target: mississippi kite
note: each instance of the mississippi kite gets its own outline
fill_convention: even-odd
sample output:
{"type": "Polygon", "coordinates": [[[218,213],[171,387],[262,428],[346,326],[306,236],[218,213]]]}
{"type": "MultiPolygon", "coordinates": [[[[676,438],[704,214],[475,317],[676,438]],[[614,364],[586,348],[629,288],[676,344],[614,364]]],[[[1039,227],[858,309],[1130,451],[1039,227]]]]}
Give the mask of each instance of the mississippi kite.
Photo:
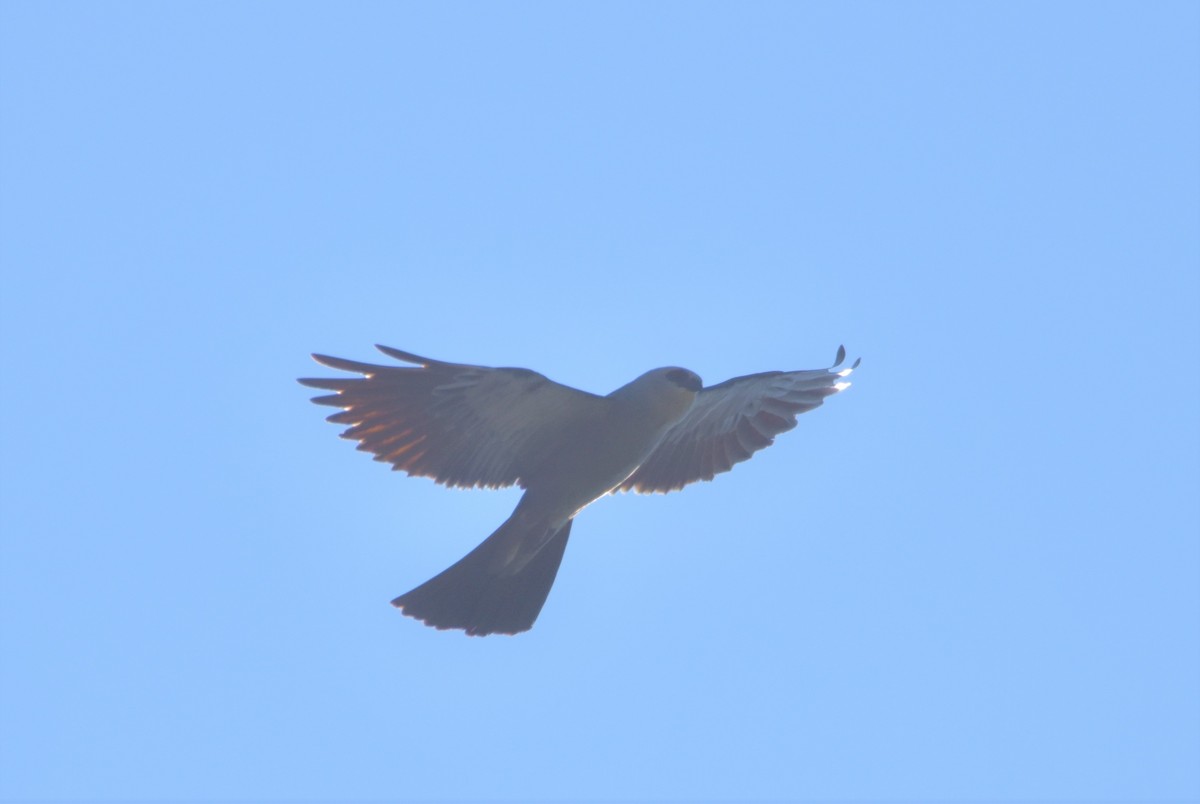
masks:
{"type": "Polygon", "coordinates": [[[673,366],[652,370],[604,397],[567,387],[525,368],[494,368],[437,361],[379,345],[379,351],[410,366],[385,366],[314,354],[317,363],[363,376],[352,378],[299,380],[302,384],[336,393],[314,397],[313,402],[343,409],[326,420],[351,426],[340,435],[394,468],[456,488],[519,486],[526,490],[511,516],[490,536],[455,565],[391,602],[405,614],[439,629],[463,629],[468,635],[515,634],[533,627],[556,576],[575,515],[593,501],[616,490],[665,493],[731,469],[796,425],[796,418],[850,385],[844,380],[860,363],[838,370],[846,356],[841,346],[831,369],[767,372],[737,377],[707,388],[693,371],[673,366]]]}

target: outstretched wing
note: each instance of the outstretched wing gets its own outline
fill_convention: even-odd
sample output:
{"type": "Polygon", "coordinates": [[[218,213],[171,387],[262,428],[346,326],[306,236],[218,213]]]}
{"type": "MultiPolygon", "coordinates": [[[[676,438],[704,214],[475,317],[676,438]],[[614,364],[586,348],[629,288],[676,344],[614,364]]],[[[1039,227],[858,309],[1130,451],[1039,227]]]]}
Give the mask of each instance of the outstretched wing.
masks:
{"type": "Polygon", "coordinates": [[[325,366],[364,375],[360,378],[326,379],[299,379],[300,384],[337,393],[313,398],[314,403],[343,408],[326,419],[331,422],[351,425],[340,436],[359,442],[357,449],[375,454],[375,460],[392,463],[394,469],[456,487],[497,487],[521,484],[571,425],[601,414],[603,398],[559,384],[534,371],[516,368],[495,368],[440,362],[383,346],[376,346],[382,353],[415,366],[399,367],[377,365],[314,354],[314,359],[325,366]]]}
{"type": "Polygon", "coordinates": [[[701,390],[689,412],[669,430],[644,463],[620,486],[621,490],[667,493],[699,480],[708,480],[750,457],[757,451],[772,444],[776,435],[794,427],[798,415],[821,405],[825,398],[846,388],[851,383],[843,381],[859,364],[837,371],[845,358],[845,348],[839,347],[835,364],[829,369],[786,372],[774,371],[738,377],[701,390]]]}

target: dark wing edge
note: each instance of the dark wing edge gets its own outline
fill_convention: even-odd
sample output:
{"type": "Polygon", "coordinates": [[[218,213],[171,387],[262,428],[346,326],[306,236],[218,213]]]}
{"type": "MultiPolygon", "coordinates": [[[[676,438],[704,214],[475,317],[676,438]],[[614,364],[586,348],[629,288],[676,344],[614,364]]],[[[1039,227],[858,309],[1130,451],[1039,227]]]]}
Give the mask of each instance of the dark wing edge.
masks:
{"type": "Polygon", "coordinates": [[[646,493],[668,493],[700,480],[710,480],[774,443],[775,436],[796,426],[798,415],[819,407],[826,398],[851,386],[845,379],[861,364],[861,357],[847,368],[838,369],[845,361],[845,349],[841,345],[831,368],[788,372],[774,371],[736,377],[702,390],[688,414],[672,428],[642,465],[619,486],[619,490],[646,493]]]}

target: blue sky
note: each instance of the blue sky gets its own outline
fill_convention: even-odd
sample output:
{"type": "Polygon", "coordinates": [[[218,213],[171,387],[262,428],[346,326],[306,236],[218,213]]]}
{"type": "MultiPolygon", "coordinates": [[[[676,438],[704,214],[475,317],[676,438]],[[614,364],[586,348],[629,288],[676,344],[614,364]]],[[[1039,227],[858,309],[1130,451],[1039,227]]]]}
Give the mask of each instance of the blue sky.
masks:
{"type": "Polygon", "coordinates": [[[1197,3],[98,4],[0,4],[0,326],[6,350],[0,477],[0,800],[357,800],[1186,801],[1200,799],[1200,13],[1197,3]],[[454,491],[384,470],[341,440],[294,378],[322,374],[308,352],[376,360],[375,342],[447,360],[528,367],[601,394],[660,364],[686,365],[711,383],[758,370],[825,367],[841,342],[864,361],[853,386],[733,472],[675,495],[604,499],[579,516],[557,583],[534,630],[515,638],[472,639],[419,626],[387,603],[466,553],[509,514],[517,492],[454,491]]]}

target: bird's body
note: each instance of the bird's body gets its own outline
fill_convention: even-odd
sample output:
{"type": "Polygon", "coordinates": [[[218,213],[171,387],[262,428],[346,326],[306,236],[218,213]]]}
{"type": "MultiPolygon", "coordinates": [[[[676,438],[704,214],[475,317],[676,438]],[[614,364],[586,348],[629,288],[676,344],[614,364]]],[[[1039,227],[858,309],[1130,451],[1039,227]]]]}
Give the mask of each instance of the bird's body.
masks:
{"type": "Polygon", "coordinates": [[[302,379],[303,384],[338,392],[313,401],[344,408],[328,420],[352,425],[342,436],[359,441],[360,448],[410,474],[428,476],[441,483],[465,487],[519,485],[526,490],[512,515],[481,545],[444,572],[392,602],[405,613],[438,628],[462,628],[469,634],[516,633],[531,628],[554,581],[575,515],[590,503],[617,489],[666,492],[726,470],[772,441],[774,435],[795,425],[795,417],[849,384],[838,380],[853,371],[771,372],[739,378],[705,389],[695,373],[678,367],[656,368],[604,397],[559,385],[528,369],[491,368],[439,362],[383,346],[380,351],[421,368],[380,366],[314,354],[323,365],[364,374],[362,379],[302,379]]]}
{"type": "Polygon", "coordinates": [[[555,449],[548,452],[537,472],[526,479],[526,497],[565,519],[573,517],[582,508],[613,490],[641,465],[666,432],[688,412],[700,387],[700,378],[684,369],[668,368],[650,372],[595,402],[591,414],[563,426],[555,449]],[[677,372],[689,386],[681,385],[666,376],[677,372]],[[692,377],[695,381],[695,388],[690,387],[692,377]]]}

